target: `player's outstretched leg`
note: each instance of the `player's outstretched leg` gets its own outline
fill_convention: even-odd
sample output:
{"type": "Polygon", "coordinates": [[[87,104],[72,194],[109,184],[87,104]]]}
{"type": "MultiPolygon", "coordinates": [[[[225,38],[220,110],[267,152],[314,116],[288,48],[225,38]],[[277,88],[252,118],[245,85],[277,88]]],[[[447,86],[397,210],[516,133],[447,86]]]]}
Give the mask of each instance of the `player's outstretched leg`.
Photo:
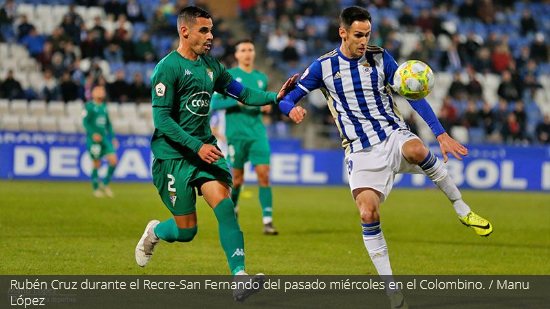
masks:
{"type": "Polygon", "coordinates": [[[394,281],[393,275],[390,263],[388,248],[383,234],[381,228],[379,211],[380,197],[380,193],[370,188],[363,188],[359,189],[354,189],[353,194],[360,213],[362,222],[362,228],[364,244],[373,263],[379,275],[386,284],[386,293],[389,298],[393,308],[409,308],[404,300],[403,296],[399,290],[394,288],[389,288],[389,283],[394,281]],[[395,299],[400,299],[399,303],[395,299]]]}
{"type": "Polygon", "coordinates": [[[479,236],[489,236],[493,231],[493,227],[489,221],[472,212],[470,208],[462,199],[461,193],[447,172],[440,160],[424,146],[420,140],[414,139],[404,144],[403,149],[403,153],[406,159],[410,162],[418,165],[424,172],[448,198],[451,202],[460,220],[463,224],[472,228],[479,236]]]}

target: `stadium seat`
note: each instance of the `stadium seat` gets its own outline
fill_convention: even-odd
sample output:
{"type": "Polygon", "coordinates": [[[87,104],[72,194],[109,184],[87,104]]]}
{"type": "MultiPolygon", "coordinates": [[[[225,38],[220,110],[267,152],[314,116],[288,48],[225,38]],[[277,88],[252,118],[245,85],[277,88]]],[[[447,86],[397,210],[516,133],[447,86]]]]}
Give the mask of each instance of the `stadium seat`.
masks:
{"type": "Polygon", "coordinates": [[[42,117],[38,120],[39,128],[41,132],[56,132],[58,131],[56,118],[52,116],[45,116],[43,117],[42,117]]]}
{"type": "Polygon", "coordinates": [[[465,144],[469,142],[469,135],[468,130],[466,127],[462,126],[455,126],[451,128],[451,132],[450,133],[453,138],[459,142],[463,144],[465,144]]]}
{"type": "Polygon", "coordinates": [[[2,127],[3,130],[10,131],[20,131],[21,128],[19,120],[19,117],[15,115],[6,115],[4,116],[3,116],[0,123],[2,127]]]}
{"type": "Polygon", "coordinates": [[[47,107],[47,111],[49,115],[54,116],[58,118],[64,117],[65,115],[65,105],[63,102],[57,101],[52,101],[48,103],[47,107]]]}
{"type": "Polygon", "coordinates": [[[130,123],[128,119],[123,118],[119,118],[112,121],[113,127],[115,134],[121,134],[126,135],[131,133],[130,123]]]}
{"type": "Polygon", "coordinates": [[[0,116],[5,115],[7,115],[9,112],[9,104],[8,100],[2,99],[0,101],[0,116]]]}
{"type": "Polygon", "coordinates": [[[132,133],[138,135],[150,135],[153,133],[152,132],[147,124],[148,123],[144,120],[138,119],[140,120],[136,120],[132,121],[130,125],[132,133]]]}
{"type": "Polygon", "coordinates": [[[77,133],[77,128],[76,128],[74,119],[67,117],[63,117],[58,119],[59,128],[59,132],[72,134],[77,133]]]}
{"type": "Polygon", "coordinates": [[[28,104],[26,100],[13,100],[11,103],[10,109],[10,113],[13,114],[20,116],[26,115],[28,112],[28,104]]]}
{"type": "Polygon", "coordinates": [[[29,114],[35,116],[40,117],[46,115],[46,102],[44,101],[31,101],[29,104],[29,114]]]}
{"type": "Polygon", "coordinates": [[[122,117],[127,119],[131,121],[138,118],[137,108],[136,103],[130,102],[125,102],[120,105],[120,114],[122,117]]]}
{"type": "Polygon", "coordinates": [[[143,104],[139,104],[137,108],[139,117],[143,119],[148,120],[152,119],[152,108],[150,104],[146,104],[142,103],[143,104]]]}
{"type": "Polygon", "coordinates": [[[35,5],[22,3],[18,5],[16,10],[18,16],[25,14],[29,21],[33,21],[35,17],[35,7],[33,6],[35,5]]]}
{"type": "Polygon", "coordinates": [[[107,102],[108,113],[111,121],[113,121],[118,118],[119,118],[120,114],[120,107],[118,103],[114,102],[109,102],[108,104],[107,102]]]}
{"type": "Polygon", "coordinates": [[[83,125],[82,120],[83,119],[74,119],[75,126],[78,133],[86,133],[86,131],[83,125]]]}
{"type": "Polygon", "coordinates": [[[20,120],[21,125],[21,129],[24,131],[33,132],[38,132],[39,130],[38,118],[34,116],[30,116],[26,115],[21,117],[21,122],[20,120]]]}
{"type": "Polygon", "coordinates": [[[82,117],[82,113],[84,109],[83,103],[79,101],[76,101],[72,102],[68,102],[66,108],[67,116],[68,116],[74,119],[81,119],[82,117]]]}

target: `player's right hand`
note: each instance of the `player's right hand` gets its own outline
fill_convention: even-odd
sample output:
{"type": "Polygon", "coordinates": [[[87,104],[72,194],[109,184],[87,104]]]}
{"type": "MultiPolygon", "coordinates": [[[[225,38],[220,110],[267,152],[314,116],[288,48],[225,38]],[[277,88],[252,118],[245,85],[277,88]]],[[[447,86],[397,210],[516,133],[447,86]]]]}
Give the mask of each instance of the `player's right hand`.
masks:
{"type": "Polygon", "coordinates": [[[296,106],[290,111],[289,116],[294,122],[298,124],[299,123],[303,120],[307,113],[307,112],[304,108],[300,106],[296,106]]]}
{"type": "Polygon", "coordinates": [[[98,143],[102,141],[102,136],[98,133],[94,133],[92,137],[93,141],[96,143],[98,143]]]}
{"type": "Polygon", "coordinates": [[[221,157],[223,158],[224,156],[215,146],[207,144],[204,144],[200,149],[198,153],[199,157],[204,161],[210,164],[215,162],[221,157]]]}

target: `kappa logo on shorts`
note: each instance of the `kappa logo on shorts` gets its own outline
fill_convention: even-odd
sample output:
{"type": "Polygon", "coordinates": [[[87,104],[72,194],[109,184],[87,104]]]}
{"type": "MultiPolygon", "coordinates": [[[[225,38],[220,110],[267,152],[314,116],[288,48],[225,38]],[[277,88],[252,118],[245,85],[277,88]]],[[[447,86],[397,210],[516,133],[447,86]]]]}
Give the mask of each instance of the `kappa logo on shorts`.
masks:
{"type": "Polygon", "coordinates": [[[155,92],[158,97],[161,97],[165,95],[166,87],[163,83],[158,83],[155,87],[155,92]]]}
{"type": "Polygon", "coordinates": [[[175,206],[175,204],[177,197],[175,193],[174,192],[170,192],[169,194],[170,200],[173,206],[175,206]]]}

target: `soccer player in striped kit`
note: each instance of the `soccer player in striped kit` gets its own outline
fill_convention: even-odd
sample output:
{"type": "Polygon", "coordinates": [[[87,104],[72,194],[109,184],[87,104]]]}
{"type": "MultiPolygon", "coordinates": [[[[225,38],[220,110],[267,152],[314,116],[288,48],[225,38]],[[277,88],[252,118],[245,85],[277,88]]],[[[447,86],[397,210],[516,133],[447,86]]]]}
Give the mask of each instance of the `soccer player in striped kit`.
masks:
{"type": "MultiPolygon", "coordinates": [[[[493,230],[489,221],[472,212],[470,208],[462,199],[460,192],[444,168],[443,163],[433,155],[416,135],[410,132],[393,101],[390,86],[398,66],[393,57],[383,48],[368,45],[371,32],[371,16],[367,10],[355,6],[346,8],[341,12],[339,34],[342,39],[341,46],[315,60],[304,72],[296,88],[283,98],[279,105],[280,110],[295,122],[300,123],[306,115],[305,109],[295,104],[312,90],[320,88],[326,96],[328,105],[343,140],[342,144],[346,154],[345,161],[348,168],[351,192],[361,215],[364,244],[379,274],[386,283],[393,281],[387,246],[381,228],[379,206],[388,196],[394,183],[394,178],[397,173],[422,173],[428,176],[449,199],[463,224],[472,228],[479,236],[488,236],[493,230]]],[[[468,154],[467,149],[448,135],[442,127],[425,98],[417,101],[409,101],[413,108],[429,126],[438,140],[445,162],[449,152],[458,159],[468,154]]],[[[387,288],[387,294],[391,301],[392,308],[408,308],[401,291],[387,288]]]]}

